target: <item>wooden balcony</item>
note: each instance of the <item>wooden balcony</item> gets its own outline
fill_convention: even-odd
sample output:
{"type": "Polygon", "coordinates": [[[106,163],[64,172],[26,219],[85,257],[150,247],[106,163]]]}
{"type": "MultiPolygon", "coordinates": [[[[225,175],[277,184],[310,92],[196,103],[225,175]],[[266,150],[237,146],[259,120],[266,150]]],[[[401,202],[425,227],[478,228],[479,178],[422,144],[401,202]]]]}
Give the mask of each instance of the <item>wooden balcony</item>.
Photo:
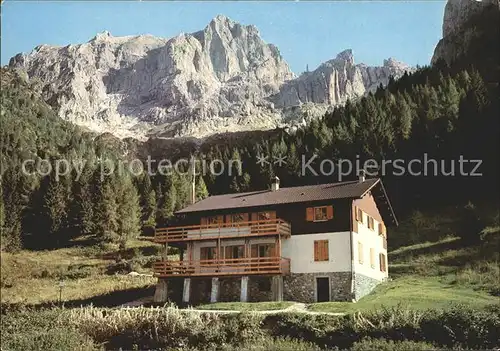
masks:
{"type": "Polygon", "coordinates": [[[230,238],[253,237],[276,235],[287,237],[291,236],[291,228],[290,224],[280,219],[270,219],[268,220],[250,221],[234,223],[225,223],[201,225],[196,225],[177,227],[157,228],[155,232],[155,237],[154,241],[158,243],[194,241],[205,240],[213,240],[230,238]]]}
{"type": "Polygon", "coordinates": [[[289,274],[290,270],[290,259],[279,257],[262,257],[258,258],[217,259],[209,260],[187,261],[158,261],[153,264],[154,274],[158,277],[197,277],[210,276],[214,277],[223,276],[264,275],[282,275],[289,274]]]}

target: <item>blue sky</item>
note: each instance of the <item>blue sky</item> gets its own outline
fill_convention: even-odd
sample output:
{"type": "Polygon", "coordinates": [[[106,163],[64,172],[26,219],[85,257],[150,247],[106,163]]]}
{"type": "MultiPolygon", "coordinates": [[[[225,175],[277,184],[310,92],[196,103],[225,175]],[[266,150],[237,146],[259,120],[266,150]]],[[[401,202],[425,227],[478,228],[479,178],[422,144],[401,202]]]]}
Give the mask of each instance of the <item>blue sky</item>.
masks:
{"type": "Polygon", "coordinates": [[[441,27],[445,1],[379,1],[309,2],[305,1],[283,2],[125,2],[95,2],[91,1],[81,2],[16,2],[8,0],[2,4],[2,23],[1,64],[7,64],[10,58],[17,53],[30,51],[39,44],[65,45],[86,42],[98,32],[108,30],[114,36],[150,33],[157,36],[170,37],[182,32],[188,33],[203,29],[216,14],[223,14],[241,23],[257,25],[264,41],[276,44],[294,72],[299,73],[305,70],[307,64],[312,70],[323,62],[336,56],[338,52],[349,48],[353,49],[355,61],[379,66],[385,58],[392,57],[412,65],[424,65],[429,63],[435,46],[441,37],[441,27]]]}

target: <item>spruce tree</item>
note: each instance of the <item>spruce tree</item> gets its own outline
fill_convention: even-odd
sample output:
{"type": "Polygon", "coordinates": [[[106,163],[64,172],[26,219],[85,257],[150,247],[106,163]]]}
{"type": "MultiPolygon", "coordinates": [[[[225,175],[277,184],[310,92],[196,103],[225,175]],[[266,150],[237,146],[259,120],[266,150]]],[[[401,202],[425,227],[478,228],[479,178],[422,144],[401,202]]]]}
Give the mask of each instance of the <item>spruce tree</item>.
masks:
{"type": "Polygon", "coordinates": [[[173,216],[176,207],[177,199],[177,191],[175,186],[172,182],[169,187],[164,193],[161,200],[158,210],[157,217],[157,225],[166,225],[173,216]]]}
{"type": "Polygon", "coordinates": [[[117,233],[119,237],[120,248],[124,249],[128,240],[139,236],[141,227],[141,210],[139,202],[139,197],[137,190],[129,176],[122,176],[117,187],[117,202],[118,206],[117,211],[117,233]]]}
{"type": "Polygon", "coordinates": [[[196,200],[199,201],[209,196],[208,191],[206,185],[204,181],[203,176],[199,175],[197,178],[195,190],[196,200]]]}
{"type": "Polygon", "coordinates": [[[101,180],[101,173],[99,169],[95,170],[93,178],[93,186],[95,190],[94,195],[94,205],[93,215],[94,231],[99,241],[112,242],[116,242],[118,238],[118,206],[116,200],[116,190],[114,184],[114,176],[108,176],[101,180]]]}

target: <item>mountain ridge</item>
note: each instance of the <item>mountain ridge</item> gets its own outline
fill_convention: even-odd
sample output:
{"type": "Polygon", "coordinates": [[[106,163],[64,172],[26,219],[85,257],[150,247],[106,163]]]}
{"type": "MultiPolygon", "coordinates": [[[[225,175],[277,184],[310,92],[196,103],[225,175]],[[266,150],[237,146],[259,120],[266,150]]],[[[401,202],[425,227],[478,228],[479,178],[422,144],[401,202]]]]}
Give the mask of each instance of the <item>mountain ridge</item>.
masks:
{"type": "Polygon", "coordinates": [[[344,51],[335,58],[320,65],[316,70],[297,76],[292,72],[276,46],[263,41],[256,26],[239,23],[219,14],[202,30],[192,33],[182,33],[171,38],[161,38],[150,35],[115,37],[106,31],[99,33],[86,43],[59,47],[39,44],[30,54],[18,54],[11,59],[9,66],[25,69],[29,77],[40,81],[43,98],[57,111],[59,117],[95,131],[112,133],[120,137],[135,137],[143,140],[146,136],[172,137],[183,136],[205,137],[217,133],[271,129],[305,123],[304,115],[323,115],[330,107],[363,95],[381,85],[386,85],[390,76],[398,76],[412,68],[393,59],[385,60],[383,66],[373,67],[355,63],[351,49],[344,51]]]}

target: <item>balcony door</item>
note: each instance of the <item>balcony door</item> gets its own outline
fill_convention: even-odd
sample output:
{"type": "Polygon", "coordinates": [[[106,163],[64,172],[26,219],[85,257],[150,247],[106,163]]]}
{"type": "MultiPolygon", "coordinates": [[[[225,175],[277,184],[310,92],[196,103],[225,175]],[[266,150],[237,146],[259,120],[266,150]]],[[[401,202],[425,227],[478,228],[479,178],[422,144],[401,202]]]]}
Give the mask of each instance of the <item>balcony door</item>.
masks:
{"type": "Polygon", "coordinates": [[[226,246],[224,250],[225,254],[225,259],[230,261],[229,262],[234,261],[232,260],[237,261],[236,259],[244,258],[244,246],[242,245],[239,245],[235,246],[226,246]]]}
{"type": "Polygon", "coordinates": [[[275,248],[275,244],[254,244],[252,245],[251,246],[251,257],[253,258],[257,258],[272,257],[276,256],[275,248]]]}

